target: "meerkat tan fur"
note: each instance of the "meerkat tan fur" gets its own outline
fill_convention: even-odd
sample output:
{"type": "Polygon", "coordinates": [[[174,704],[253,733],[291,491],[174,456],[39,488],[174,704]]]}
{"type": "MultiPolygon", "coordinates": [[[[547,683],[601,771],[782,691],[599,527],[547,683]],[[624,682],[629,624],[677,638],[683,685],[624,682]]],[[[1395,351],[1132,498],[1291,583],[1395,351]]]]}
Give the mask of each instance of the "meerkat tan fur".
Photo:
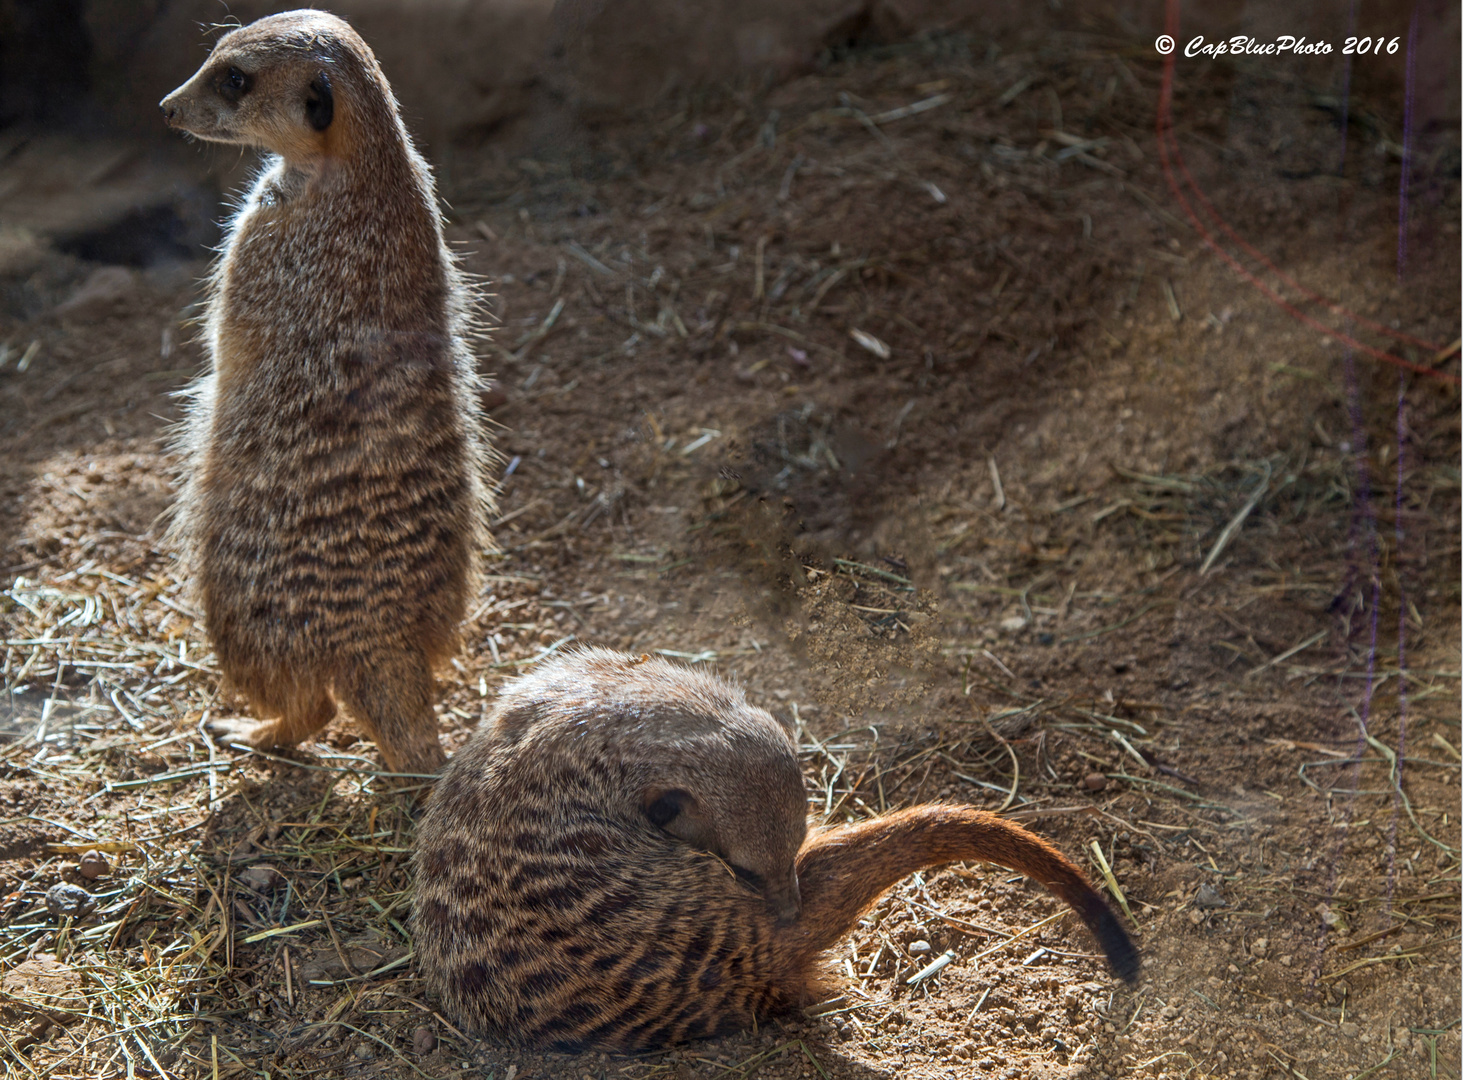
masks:
{"type": "Polygon", "coordinates": [[[805,795],[790,732],[725,681],[662,661],[589,649],[551,662],[505,688],[491,716],[448,766],[430,798],[417,835],[414,934],[418,964],[453,1018],[476,1030],[535,1047],[635,1051],[749,1026],[764,1017],[814,999],[824,988],[820,954],[838,941],[886,889],[915,870],[965,859],[987,860],[1025,873],[1073,907],[1096,937],[1118,975],[1132,980],[1139,956],[1117,919],[1075,866],[1046,841],[998,816],[968,807],[926,805],[855,825],[807,833],[805,795]]]}
{"type": "Polygon", "coordinates": [[[433,669],[457,649],[457,628],[474,588],[489,502],[483,479],[488,454],[468,337],[473,295],[444,243],[431,170],[412,145],[387,81],[367,44],[343,20],[319,11],[295,11],[265,18],[222,36],[199,72],[160,103],[168,125],[200,139],[262,148],[272,155],[231,221],[209,285],[204,338],[211,369],[198,386],[185,429],[186,474],[174,524],[222,671],[266,722],[223,722],[224,731],[261,748],[296,744],[324,726],[341,705],[367,730],[392,770],[430,773],[443,763],[433,710],[433,669]]]}

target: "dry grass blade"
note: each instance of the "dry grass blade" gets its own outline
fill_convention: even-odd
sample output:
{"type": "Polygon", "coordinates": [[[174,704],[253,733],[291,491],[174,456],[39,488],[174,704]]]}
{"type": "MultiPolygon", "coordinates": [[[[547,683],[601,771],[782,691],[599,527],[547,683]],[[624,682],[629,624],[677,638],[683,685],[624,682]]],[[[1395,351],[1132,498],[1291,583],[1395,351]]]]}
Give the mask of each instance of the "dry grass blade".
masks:
{"type": "Polygon", "coordinates": [[[1377,964],[1399,960],[1412,959],[1423,954],[1419,952],[1410,952],[1406,953],[1396,953],[1380,956],[1366,958],[1354,962],[1336,971],[1320,977],[1320,981],[1324,982],[1340,978],[1359,969],[1377,964]]]}
{"type": "Polygon", "coordinates": [[[1113,895],[1118,901],[1124,912],[1135,925],[1137,921],[1133,916],[1123,891],[1118,883],[1098,841],[1092,840],[1090,847],[1104,879],[1113,895]]]}
{"type": "Polygon", "coordinates": [[[798,1044],[804,1056],[811,1064],[823,1080],[829,1080],[827,1073],[803,1041],[799,1040],[798,1044]]]}
{"type": "Polygon", "coordinates": [[[984,958],[1002,950],[1014,943],[1025,938],[1067,914],[1065,910],[1056,913],[1010,936],[993,946],[981,951],[970,958],[969,963],[973,964],[984,958]]]}
{"type": "Polygon", "coordinates": [[[1264,464],[1264,474],[1245,503],[1224,528],[1198,570],[1201,575],[1207,574],[1219,556],[1237,533],[1268,490],[1272,473],[1272,466],[1267,460],[1264,464]]]}
{"type": "Polygon", "coordinates": [[[1330,633],[1329,629],[1315,634],[1256,668],[1246,673],[1247,678],[1252,677],[1257,674],[1277,665],[1326,639],[1330,633]]]}
{"type": "Polygon", "coordinates": [[[906,985],[914,985],[928,978],[942,970],[952,962],[956,957],[954,949],[946,951],[905,980],[906,985]]]}
{"type": "Polygon", "coordinates": [[[1396,752],[1368,732],[1364,736],[1367,742],[1382,754],[1389,764],[1389,782],[1396,793],[1416,831],[1423,839],[1448,855],[1457,857],[1460,849],[1438,840],[1424,830],[1415,813],[1410,799],[1402,785],[1400,771],[1396,752]]]}
{"type": "Polygon", "coordinates": [[[834,558],[834,564],[840,567],[861,574],[868,575],[908,587],[912,587],[912,583],[909,578],[875,567],[855,561],[839,558],[834,558]]]}
{"type": "Polygon", "coordinates": [[[1011,785],[1001,806],[997,809],[997,813],[1003,812],[1009,808],[1016,798],[1020,780],[1020,773],[1019,760],[1008,740],[996,731],[989,718],[983,715],[982,720],[984,725],[993,738],[997,740],[1007,752],[1012,762],[1013,770],[1011,785]]]}

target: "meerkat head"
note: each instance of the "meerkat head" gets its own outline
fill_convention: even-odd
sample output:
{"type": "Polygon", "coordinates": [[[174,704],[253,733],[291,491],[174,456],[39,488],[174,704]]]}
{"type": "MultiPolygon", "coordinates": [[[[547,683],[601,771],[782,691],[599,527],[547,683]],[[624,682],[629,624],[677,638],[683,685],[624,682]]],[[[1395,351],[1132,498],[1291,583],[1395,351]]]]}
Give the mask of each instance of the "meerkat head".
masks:
{"type": "Polygon", "coordinates": [[[208,141],[261,147],[291,160],[310,159],[340,148],[342,127],[349,127],[350,116],[343,116],[342,95],[357,103],[370,96],[367,82],[386,86],[369,48],[343,20],[320,11],[299,11],[270,16],[223,35],[205,63],[193,77],[162,100],[160,107],[169,126],[208,141]]]}
{"type": "Polygon", "coordinates": [[[505,687],[489,724],[493,741],[529,762],[570,748],[574,757],[607,755],[625,766],[622,809],[668,835],[724,859],[743,882],[761,892],[778,920],[796,918],[800,905],[795,859],[806,837],[806,797],[791,728],[764,710],[750,706],[741,690],[720,678],[647,656],[637,657],[591,648],[563,654],[505,687]]]}
{"type": "MultiPolygon", "coordinates": [[[[761,892],[776,918],[785,923],[797,917],[801,903],[795,861],[807,834],[805,790],[793,747],[781,729],[762,731],[732,731],[728,746],[717,746],[713,754],[680,756],[639,788],[640,805],[650,822],[672,836],[723,858],[742,882],[761,892]]],[[[766,723],[776,727],[770,715],[766,723]]]]}

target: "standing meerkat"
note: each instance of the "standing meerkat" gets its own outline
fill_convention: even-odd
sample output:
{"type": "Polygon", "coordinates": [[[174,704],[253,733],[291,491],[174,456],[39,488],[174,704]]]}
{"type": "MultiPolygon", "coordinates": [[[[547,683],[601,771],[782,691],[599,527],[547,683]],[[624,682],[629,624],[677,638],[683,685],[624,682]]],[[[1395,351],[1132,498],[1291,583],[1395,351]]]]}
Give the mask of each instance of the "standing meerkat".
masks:
{"type": "Polygon", "coordinates": [[[924,805],[863,823],[807,833],[805,795],[791,732],[721,679],[657,660],[589,649],[548,663],[505,688],[492,714],[450,763],[432,794],[415,841],[414,945],[423,973],[459,1022],[523,1045],[570,1050],[635,1051],[752,1026],[758,1019],[815,999],[825,990],[819,955],[838,941],[887,888],[916,870],[967,859],[986,860],[1027,874],[1070,905],[1092,931],[1118,976],[1136,979],[1140,958],[1120,923],[1074,865],[1045,840],[993,814],[962,806],[924,805]]]}
{"type": "Polygon", "coordinates": [[[211,369],[196,387],[185,428],[186,475],[173,524],[225,679],[245,695],[264,722],[224,721],[221,729],[259,748],[293,745],[322,728],[342,704],[377,744],[389,769],[432,773],[443,763],[433,708],[433,669],[457,649],[457,629],[475,585],[491,500],[482,479],[489,456],[468,337],[474,296],[444,242],[431,171],[410,140],[387,81],[367,44],[340,18],[308,9],[270,16],[222,36],[199,72],[160,103],[168,126],[208,141],[259,147],[272,154],[231,221],[208,286],[204,339],[211,369]]]}

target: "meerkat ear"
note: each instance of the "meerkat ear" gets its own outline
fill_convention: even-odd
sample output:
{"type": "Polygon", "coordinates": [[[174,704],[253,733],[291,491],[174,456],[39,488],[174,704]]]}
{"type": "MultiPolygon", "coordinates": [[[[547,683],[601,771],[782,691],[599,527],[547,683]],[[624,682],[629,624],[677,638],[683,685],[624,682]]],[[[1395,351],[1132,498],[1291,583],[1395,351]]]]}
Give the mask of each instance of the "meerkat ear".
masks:
{"type": "Polygon", "coordinates": [[[333,91],[326,73],[322,70],[309,85],[305,103],[306,117],[315,131],[322,132],[329,128],[333,120],[333,91]]]}
{"type": "Polygon", "coordinates": [[[671,835],[703,850],[719,851],[714,829],[699,801],[684,789],[662,790],[650,787],[644,794],[644,811],[649,821],[671,835]]]}

